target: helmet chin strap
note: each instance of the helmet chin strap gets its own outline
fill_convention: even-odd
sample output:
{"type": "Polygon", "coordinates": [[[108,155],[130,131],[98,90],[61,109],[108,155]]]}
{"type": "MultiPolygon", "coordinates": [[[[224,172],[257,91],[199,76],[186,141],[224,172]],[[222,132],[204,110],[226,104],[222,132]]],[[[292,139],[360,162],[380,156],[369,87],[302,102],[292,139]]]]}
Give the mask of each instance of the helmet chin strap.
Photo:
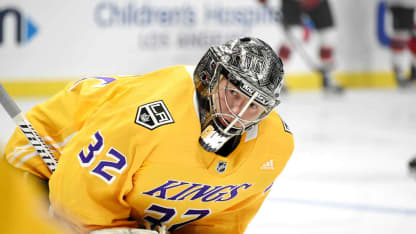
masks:
{"type": "Polygon", "coordinates": [[[239,120],[253,101],[258,96],[258,92],[255,92],[249,100],[244,106],[239,113],[229,125],[228,124],[226,128],[223,132],[219,128],[214,122],[213,119],[202,132],[200,137],[199,142],[204,149],[209,152],[216,152],[230,139],[235,135],[228,132],[239,120]]]}

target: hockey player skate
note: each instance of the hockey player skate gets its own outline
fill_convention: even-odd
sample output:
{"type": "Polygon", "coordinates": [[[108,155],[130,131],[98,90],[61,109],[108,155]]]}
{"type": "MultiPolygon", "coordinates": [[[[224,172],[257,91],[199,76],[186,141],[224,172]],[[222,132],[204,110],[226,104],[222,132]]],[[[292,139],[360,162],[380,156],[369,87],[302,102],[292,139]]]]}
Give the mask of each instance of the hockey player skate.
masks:
{"type": "Polygon", "coordinates": [[[325,93],[326,94],[332,94],[339,95],[344,93],[344,88],[337,84],[330,76],[330,71],[326,69],[320,69],[319,72],[321,73],[322,77],[322,86],[325,93]]]}

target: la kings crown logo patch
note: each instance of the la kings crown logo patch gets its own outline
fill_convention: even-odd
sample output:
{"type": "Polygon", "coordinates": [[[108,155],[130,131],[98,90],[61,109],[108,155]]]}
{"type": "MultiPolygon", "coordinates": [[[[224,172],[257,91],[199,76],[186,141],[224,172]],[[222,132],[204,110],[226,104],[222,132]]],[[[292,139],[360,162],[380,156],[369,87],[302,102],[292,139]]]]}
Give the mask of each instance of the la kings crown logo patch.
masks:
{"type": "Polygon", "coordinates": [[[162,100],[158,100],[160,101],[157,101],[139,106],[137,112],[136,116],[135,123],[152,130],[163,125],[174,123],[174,121],[166,106],[162,100]]]}

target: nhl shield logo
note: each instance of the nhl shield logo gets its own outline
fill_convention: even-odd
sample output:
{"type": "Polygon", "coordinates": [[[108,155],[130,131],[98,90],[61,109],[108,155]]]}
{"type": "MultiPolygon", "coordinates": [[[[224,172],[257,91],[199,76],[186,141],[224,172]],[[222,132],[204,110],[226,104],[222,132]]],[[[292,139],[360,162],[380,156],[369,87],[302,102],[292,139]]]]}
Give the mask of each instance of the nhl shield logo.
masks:
{"type": "Polygon", "coordinates": [[[163,101],[159,100],[160,101],[157,101],[139,106],[137,112],[136,116],[135,123],[152,130],[163,125],[169,124],[174,122],[172,117],[163,101]]]}
{"type": "Polygon", "coordinates": [[[216,170],[218,173],[222,173],[225,172],[227,164],[227,162],[221,161],[219,161],[217,165],[216,170]]]}

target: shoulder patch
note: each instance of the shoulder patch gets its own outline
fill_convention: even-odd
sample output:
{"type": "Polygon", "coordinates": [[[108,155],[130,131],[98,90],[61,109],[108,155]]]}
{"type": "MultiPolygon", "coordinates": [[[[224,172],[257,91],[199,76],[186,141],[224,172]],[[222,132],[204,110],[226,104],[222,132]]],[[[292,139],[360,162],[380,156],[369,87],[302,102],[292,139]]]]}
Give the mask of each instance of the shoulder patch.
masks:
{"type": "Polygon", "coordinates": [[[160,101],[157,101],[146,104],[139,106],[137,112],[135,120],[135,123],[151,130],[152,130],[163,125],[174,123],[174,121],[163,100],[158,100],[160,101]]]}

